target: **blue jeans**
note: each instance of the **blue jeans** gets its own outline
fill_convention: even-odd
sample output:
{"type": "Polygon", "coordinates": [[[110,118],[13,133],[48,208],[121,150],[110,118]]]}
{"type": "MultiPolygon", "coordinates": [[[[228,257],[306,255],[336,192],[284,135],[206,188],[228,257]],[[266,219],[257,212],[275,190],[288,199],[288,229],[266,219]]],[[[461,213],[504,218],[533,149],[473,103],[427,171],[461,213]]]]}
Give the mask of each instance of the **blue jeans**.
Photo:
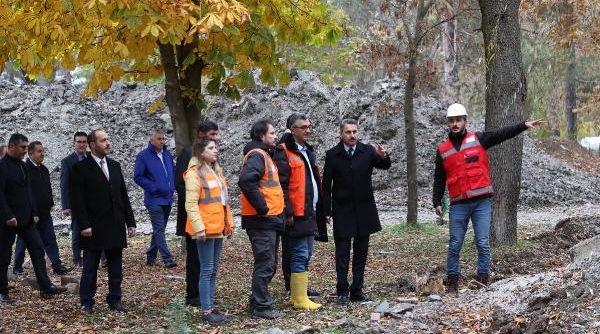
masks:
{"type": "Polygon", "coordinates": [[[157,257],[157,253],[160,252],[165,265],[173,263],[174,260],[168,248],[165,236],[165,231],[171,209],[171,205],[157,205],[155,206],[146,206],[149,214],[153,230],[150,245],[147,254],[147,262],[154,263],[157,257]]]}
{"type": "Polygon", "coordinates": [[[214,303],[216,291],[216,280],[223,243],[223,238],[210,238],[203,241],[196,241],[197,250],[200,264],[199,295],[200,305],[202,310],[210,310],[214,307],[214,303]]]}
{"type": "Polygon", "coordinates": [[[308,264],[312,256],[314,245],[314,236],[304,237],[298,237],[282,236],[282,269],[284,277],[286,291],[290,291],[290,278],[292,272],[296,273],[303,272],[308,270],[308,264]],[[298,262],[299,264],[305,263],[304,268],[299,268],[298,262]],[[292,254],[297,254],[295,259],[292,254]],[[305,261],[302,258],[307,257],[305,261]],[[293,262],[297,262],[294,265],[293,262]]]}
{"type": "Polygon", "coordinates": [[[449,229],[450,237],[448,249],[447,264],[447,275],[460,275],[459,262],[459,258],[464,239],[467,229],[469,220],[471,220],[473,225],[476,246],[478,251],[478,259],[477,274],[489,275],[490,271],[490,263],[491,257],[489,237],[490,231],[492,203],[491,205],[491,198],[487,197],[482,199],[464,203],[459,202],[450,206],[449,215],[449,229]]]}
{"type": "MultiPolygon", "coordinates": [[[[52,217],[49,217],[45,219],[41,219],[35,225],[41,237],[44,247],[45,252],[52,264],[53,270],[58,270],[62,265],[59,255],[59,252],[54,229],[52,217]]],[[[16,243],[15,254],[13,268],[22,270],[25,256],[25,245],[22,239],[18,236],[16,243]]]]}

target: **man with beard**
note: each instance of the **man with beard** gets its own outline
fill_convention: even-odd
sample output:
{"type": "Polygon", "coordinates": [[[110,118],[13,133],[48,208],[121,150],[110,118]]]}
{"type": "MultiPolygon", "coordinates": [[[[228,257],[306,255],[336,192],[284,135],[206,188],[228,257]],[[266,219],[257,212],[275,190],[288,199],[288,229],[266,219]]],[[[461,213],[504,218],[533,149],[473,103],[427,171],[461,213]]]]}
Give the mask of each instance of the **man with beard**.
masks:
{"type": "Polygon", "coordinates": [[[114,160],[105,157],[110,153],[110,142],[108,136],[104,130],[94,130],[88,136],[87,140],[92,153],[85,159],[74,165],[70,181],[72,211],[79,225],[80,243],[83,250],[83,266],[80,286],[81,312],[85,314],[92,314],[97,285],[97,272],[103,250],[107,260],[108,280],[108,293],[106,301],[110,309],[119,312],[128,312],[121,302],[122,264],[122,256],[123,248],[127,247],[127,235],[134,238],[136,226],[120,164],[114,160]]]}
{"type": "Polygon", "coordinates": [[[449,106],[447,113],[447,124],[450,131],[447,140],[438,147],[436,154],[433,191],[433,205],[438,216],[442,213],[441,204],[442,198],[447,187],[450,201],[449,220],[449,229],[450,235],[447,260],[447,290],[449,294],[457,296],[460,273],[459,266],[459,256],[470,219],[472,222],[478,254],[477,274],[479,282],[485,285],[489,284],[490,266],[491,255],[489,241],[492,208],[491,201],[493,190],[489,174],[487,149],[515,136],[528,129],[544,123],[540,120],[523,122],[491,131],[470,133],[466,130],[467,122],[467,113],[465,107],[461,104],[456,103],[449,106]]]}

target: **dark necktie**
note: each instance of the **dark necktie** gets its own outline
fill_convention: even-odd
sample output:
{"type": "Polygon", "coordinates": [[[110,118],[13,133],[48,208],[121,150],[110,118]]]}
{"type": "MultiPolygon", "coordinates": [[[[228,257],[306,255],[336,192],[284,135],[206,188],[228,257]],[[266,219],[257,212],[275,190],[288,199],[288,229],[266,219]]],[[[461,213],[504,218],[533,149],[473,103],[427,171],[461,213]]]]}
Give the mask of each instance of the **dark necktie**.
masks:
{"type": "Polygon", "coordinates": [[[353,155],[354,150],[351,146],[351,148],[349,148],[347,152],[349,157],[352,157],[353,155]]]}

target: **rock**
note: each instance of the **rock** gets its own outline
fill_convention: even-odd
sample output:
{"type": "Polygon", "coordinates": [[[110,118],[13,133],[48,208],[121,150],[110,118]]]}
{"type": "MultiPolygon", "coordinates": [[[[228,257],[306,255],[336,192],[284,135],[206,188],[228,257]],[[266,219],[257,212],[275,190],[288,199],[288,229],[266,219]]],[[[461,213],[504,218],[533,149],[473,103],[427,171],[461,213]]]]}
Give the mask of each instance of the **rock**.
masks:
{"type": "Polygon", "coordinates": [[[286,334],[288,333],[278,328],[272,328],[267,330],[266,330],[261,333],[265,334],[286,334]]]}
{"type": "Polygon", "coordinates": [[[372,312],[370,316],[370,321],[379,321],[381,317],[381,313],[377,312],[372,312]]]}
{"type": "Polygon", "coordinates": [[[375,308],[374,312],[379,313],[385,313],[387,310],[388,312],[389,306],[390,306],[388,301],[386,300],[384,300],[375,308]]]}
{"type": "Polygon", "coordinates": [[[407,303],[414,304],[418,304],[418,298],[397,298],[396,301],[400,303],[407,303]]]}
{"type": "Polygon", "coordinates": [[[399,316],[406,313],[407,312],[412,310],[415,306],[414,304],[408,303],[399,303],[391,307],[386,313],[385,311],[385,315],[394,316],[399,316]]]}
{"type": "Polygon", "coordinates": [[[67,283],[66,285],[68,293],[75,295],[78,295],[79,293],[79,284],[77,283],[67,283]]]}
{"type": "Polygon", "coordinates": [[[61,285],[64,286],[65,286],[71,283],[78,284],[80,284],[80,277],[74,276],[61,276],[61,285]]]}
{"type": "Polygon", "coordinates": [[[526,330],[526,334],[541,334],[545,333],[549,323],[549,318],[547,315],[543,314],[529,325],[526,330]]]}
{"type": "Polygon", "coordinates": [[[334,322],[334,326],[338,327],[347,326],[351,326],[351,322],[345,317],[340,319],[339,319],[334,322]]]}
{"type": "Polygon", "coordinates": [[[305,334],[320,333],[320,330],[317,328],[310,326],[304,326],[303,328],[296,332],[294,333],[297,334],[305,334]]]}
{"type": "Polygon", "coordinates": [[[21,282],[21,285],[31,287],[32,289],[39,290],[39,286],[37,281],[36,278],[32,277],[26,277],[28,278],[24,278],[21,282]]]}
{"type": "Polygon", "coordinates": [[[428,301],[433,302],[438,302],[442,300],[441,296],[436,294],[433,294],[428,296],[428,301]]]}

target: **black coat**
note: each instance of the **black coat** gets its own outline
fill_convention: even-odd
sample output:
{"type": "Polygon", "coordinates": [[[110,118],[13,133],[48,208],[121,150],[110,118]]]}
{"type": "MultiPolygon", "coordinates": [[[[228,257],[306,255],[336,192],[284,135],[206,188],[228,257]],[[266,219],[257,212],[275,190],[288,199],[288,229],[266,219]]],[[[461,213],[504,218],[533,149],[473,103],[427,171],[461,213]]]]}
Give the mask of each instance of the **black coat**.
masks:
{"type": "MultiPolygon", "coordinates": [[[[70,176],[72,168],[75,163],[79,162],[79,158],[77,152],[73,152],[61,160],[60,177],[61,203],[62,209],[71,209],[70,195],[69,191],[70,187],[70,176]]],[[[85,152],[86,156],[89,156],[89,152],[85,152]]]]}
{"type": "Polygon", "coordinates": [[[32,191],[37,207],[37,211],[40,219],[45,220],[49,218],[51,213],[51,209],[54,205],[53,194],[51,186],[49,171],[42,163],[39,167],[34,165],[29,158],[26,163],[29,172],[31,183],[32,191]]]}
{"type": "Polygon", "coordinates": [[[18,226],[24,226],[33,223],[33,216],[37,216],[37,207],[32,193],[30,177],[26,166],[24,162],[6,155],[4,158],[0,159],[0,226],[6,227],[6,221],[16,217],[18,226]]]}
{"type": "Polygon", "coordinates": [[[177,215],[176,234],[179,236],[184,236],[188,235],[185,231],[186,222],[187,218],[187,213],[185,209],[185,197],[186,193],[185,188],[185,181],[183,177],[183,173],[187,170],[188,166],[190,160],[192,155],[191,146],[189,146],[180,151],[176,161],[174,180],[175,178],[175,187],[177,194],[177,215]]]}
{"type": "Polygon", "coordinates": [[[352,158],[348,157],[342,141],[340,143],[326,152],[323,179],[324,209],[325,214],[333,217],[333,227],[334,237],[343,238],[351,238],[359,236],[365,236],[380,231],[381,227],[374,197],[372,183],[372,174],[373,168],[384,169],[390,168],[391,162],[389,156],[382,158],[376,154],[372,146],[358,142],[352,158]]]}
{"type": "Polygon", "coordinates": [[[80,233],[80,231],[92,227],[92,237],[80,237],[80,244],[82,249],[93,250],[127,248],[126,227],[136,227],[135,221],[120,164],[114,160],[106,158],[110,179],[110,183],[92,156],[88,154],[88,157],[80,162],[76,163],[73,167],[70,179],[71,202],[73,217],[77,220],[80,230],[73,233],[80,233]]]}
{"type": "MultiPolygon", "coordinates": [[[[304,187],[305,196],[304,207],[304,216],[294,216],[294,225],[285,227],[284,235],[296,237],[315,235],[315,240],[322,241],[327,241],[327,230],[325,218],[321,211],[323,193],[322,193],[320,171],[317,165],[314,150],[309,144],[306,144],[307,154],[309,161],[305,159],[303,154],[299,150],[292,135],[287,133],[282,136],[280,143],[284,143],[289,150],[304,162],[304,178],[305,182],[304,187]],[[316,213],[313,209],[314,192],[313,187],[311,169],[312,169],[318,189],[317,190],[318,196],[317,200],[316,213]],[[311,168],[309,169],[309,163],[311,168]]],[[[293,209],[292,204],[289,199],[289,182],[292,171],[285,150],[276,150],[274,154],[273,159],[277,166],[280,182],[284,193],[285,203],[285,217],[293,216],[293,209]]]]}

